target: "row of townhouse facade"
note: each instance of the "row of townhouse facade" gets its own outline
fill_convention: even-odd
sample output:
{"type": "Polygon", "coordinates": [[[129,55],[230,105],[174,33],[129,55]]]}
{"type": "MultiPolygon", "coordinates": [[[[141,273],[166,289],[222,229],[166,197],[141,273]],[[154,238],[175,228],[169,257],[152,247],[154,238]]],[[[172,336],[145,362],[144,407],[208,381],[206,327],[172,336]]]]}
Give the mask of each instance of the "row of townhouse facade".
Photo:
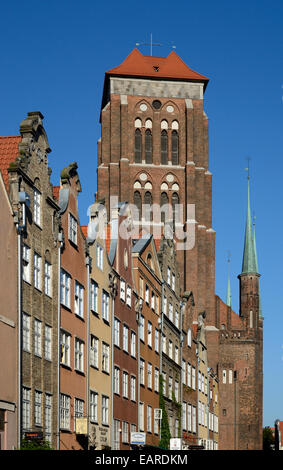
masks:
{"type": "Polygon", "coordinates": [[[0,449],[19,448],[23,439],[32,433],[48,441],[54,450],[93,450],[112,449],[130,450],[132,432],[145,432],[147,446],[160,446],[166,425],[171,438],[181,438],[183,449],[200,444],[207,449],[218,449],[218,377],[208,364],[203,312],[199,313],[196,321],[193,291],[181,293],[174,241],[165,238],[155,239],[148,233],[134,233],[131,214],[127,202],[117,204],[107,222],[103,200],[96,200],[90,208],[88,225],[80,225],[78,199],[81,188],[76,162],[72,163],[61,172],[60,185],[53,187],[50,181],[51,170],[48,165],[49,145],[41,112],[30,112],[21,124],[19,136],[0,138],[0,190],[2,219],[1,234],[1,270],[0,353],[5,359],[0,366],[1,375],[7,379],[0,382],[0,449]]]}

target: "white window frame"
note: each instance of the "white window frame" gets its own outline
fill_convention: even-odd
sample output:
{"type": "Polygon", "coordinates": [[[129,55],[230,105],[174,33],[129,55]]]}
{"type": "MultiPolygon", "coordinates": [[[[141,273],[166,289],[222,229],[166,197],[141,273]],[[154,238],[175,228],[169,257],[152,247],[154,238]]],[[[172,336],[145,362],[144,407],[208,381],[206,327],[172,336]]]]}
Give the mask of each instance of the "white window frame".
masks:
{"type": "Polygon", "coordinates": [[[104,290],[102,292],[102,317],[105,321],[109,322],[109,293],[104,290]]]}
{"type": "Polygon", "coordinates": [[[22,315],[22,346],[23,350],[27,352],[31,352],[31,343],[30,339],[31,331],[31,316],[23,312],[22,315]]]}
{"type": "Polygon", "coordinates": [[[34,198],[33,213],[33,220],[36,225],[41,226],[41,195],[40,191],[36,188],[34,188],[33,193],[34,198]]]}
{"type": "Polygon", "coordinates": [[[130,379],[130,397],[131,401],[135,402],[136,400],[136,378],[135,376],[131,376],[130,379]]]}
{"type": "Polygon", "coordinates": [[[136,333],[132,331],[131,332],[131,355],[132,357],[136,357],[136,333]]]}
{"type": "Polygon", "coordinates": [[[120,395],[120,368],[118,366],[114,366],[114,393],[120,395]]]}
{"type": "Polygon", "coordinates": [[[34,252],[34,287],[39,290],[41,290],[41,263],[42,259],[40,255],[38,253],[34,252]]]}
{"type": "Polygon", "coordinates": [[[128,326],[124,324],[123,327],[123,351],[128,352],[129,342],[129,330],[128,326]]]}
{"type": "Polygon", "coordinates": [[[99,339],[93,335],[90,335],[90,366],[94,367],[98,369],[99,365],[99,339]]]}
{"type": "Polygon", "coordinates": [[[52,265],[46,260],[45,259],[44,272],[44,291],[47,296],[52,297],[52,265]]]}
{"type": "Polygon", "coordinates": [[[90,295],[90,308],[92,312],[98,313],[98,284],[92,279],[91,278],[90,295]]]}
{"type": "Polygon", "coordinates": [[[144,332],[145,319],[143,315],[141,313],[140,318],[139,327],[140,333],[139,331],[140,335],[140,339],[144,342],[145,337],[144,332]]]}
{"type": "Polygon", "coordinates": [[[75,397],[74,400],[74,431],[76,431],[76,419],[79,418],[83,418],[84,414],[84,401],[81,399],[75,397]]]}
{"type": "Polygon", "coordinates": [[[45,394],[44,413],[44,418],[45,436],[46,440],[51,444],[52,440],[52,395],[47,393],[45,394]]]}
{"type": "Polygon", "coordinates": [[[60,396],[60,429],[69,430],[70,430],[70,396],[61,393],[60,396]]]}
{"type": "Polygon", "coordinates": [[[70,367],[70,353],[71,339],[71,335],[67,332],[63,330],[61,330],[60,335],[61,355],[60,363],[66,366],[70,367]]]}
{"type": "Polygon", "coordinates": [[[144,430],[144,404],[145,403],[141,402],[139,404],[139,421],[140,429],[139,429],[142,433],[144,430]]]}
{"type": "Polygon", "coordinates": [[[102,395],[101,404],[101,408],[102,424],[107,425],[109,424],[109,397],[104,395],[102,395]]]}
{"type": "Polygon", "coordinates": [[[149,320],[148,323],[148,332],[147,330],[148,336],[147,334],[148,338],[148,346],[151,347],[152,347],[152,324],[149,320]]]}
{"type": "Polygon", "coordinates": [[[42,357],[42,322],[39,320],[35,318],[34,321],[34,354],[37,356],[42,357]]]}
{"type": "Polygon", "coordinates": [[[109,367],[110,355],[109,357],[110,352],[110,348],[108,344],[104,342],[102,342],[102,371],[108,373],[109,373],[109,367]]]}
{"type": "Polygon", "coordinates": [[[154,390],[155,392],[159,392],[159,369],[155,367],[154,376],[154,390]]]}
{"type": "Polygon", "coordinates": [[[79,338],[75,337],[75,345],[74,352],[75,360],[74,362],[75,366],[75,370],[79,371],[80,372],[84,372],[84,342],[79,338]]]}
{"type": "Polygon", "coordinates": [[[122,394],[123,398],[127,398],[128,400],[129,392],[129,376],[128,372],[124,371],[123,370],[122,377],[122,394]]]}
{"type": "Polygon", "coordinates": [[[115,346],[120,347],[120,321],[116,318],[114,318],[114,345],[117,345],[115,346]]]}
{"type": "Polygon", "coordinates": [[[97,422],[98,420],[98,395],[96,391],[90,390],[90,421],[93,422],[97,422]]]}
{"type": "Polygon", "coordinates": [[[130,308],[131,306],[131,287],[129,286],[127,286],[126,297],[126,303],[130,308]]]}
{"type": "Polygon", "coordinates": [[[78,225],[77,220],[69,211],[68,224],[68,237],[71,242],[76,245],[77,245],[77,227],[78,225]]]}
{"type": "Polygon", "coordinates": [[[70,297],[71,281],[71,277],[67,272],[62,269],[61,268],[60,279],[60,303],[68,308],[70,308],[70,297]]]}
{"type": "Polygon", "coordinates": [[[26,387],[22,387],[22,427],[23,431],[29,431],[31,426],[31,391],[30,389],[26,387]]]}
{"type": "Polygon", "coordinates": [[[44,355],[45,359],[51,361],[52,359],[52,327],[48,326],[50,325],[45,325],[45,337],[44,335],[45,340],[44,355]]]}
{"type": "Polygon", "coordinates": [[[22,252],[22,277],[24,281],[30,283],[30,255],[31,251],[30,247],[24,244],[23,243],[22,252]]]}
{"type": "Polygon", "coordinates": [[[155,352],[157,352],[158,354],[159,350],[159,332],[157,328],[155,328],[155,352]]]}
{"type": "Polygon", "coordinates": [[[82,318],[84,317],[84,290],[83,286],[79,282],[75,280],[75,291],[74,304],[74,308],[75,314],[82,318]]]}
{"type": "Polygon", "coordinates": [[[120,299],[124,301],[125,303],[126,297],[126,284],[124,280],[122,279],[120,279],[120,299]]]}
{"type": "Polygon", "coordinates": [[[122,423],[122,442],[127,444],[129,441],[129,423],[124,421],[122,423]]]}
{"type": "Polygon", "coordinates": [[[150,389],[152,389],[152,365],[153,364],[149,363],[147,365],[147,387],[150,389]]]}
{"type": "Polygon", "coordinates": [[[139,367],[140,375],[140,383],[141,385],[145,385],[145,362],[141,357],[140,359],[140,363],[139,367]]]}
{"type": "Polygon", "coordinates": [[[147,407],[147,432],[151,433],[152,431],[152,408],[149,404],[147,407]]]}
{"type": "Polygon", "coordinates": [[[102,246],[98,243],[97,242],[96,249],[96,264],[99,269],[103,271],[103,250],[102,246]]]}
{"type": "Polygon", "coordinates": [[[42,393],[41,391],[35,390],[34,401],[34,416],[35,426],[41,426],[42,424],[42,393]]]}

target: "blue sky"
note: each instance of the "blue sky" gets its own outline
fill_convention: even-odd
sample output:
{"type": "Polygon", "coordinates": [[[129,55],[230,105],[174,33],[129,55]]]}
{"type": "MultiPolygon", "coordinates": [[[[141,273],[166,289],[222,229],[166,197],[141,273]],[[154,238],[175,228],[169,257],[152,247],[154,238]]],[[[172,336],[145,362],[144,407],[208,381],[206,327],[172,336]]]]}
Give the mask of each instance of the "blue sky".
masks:
{"type": "MultiPolygon", "coordinates": [[[[216,231],[216,293],[226,300],[227,270],[227,252],[232,252],[231,268],[232,307],[238,309],[238,275],[241,271],[247,196],[246,158],[250,156],[252,212],[256,215],[256,232],[264,321],[264,425],[273,425],[275,419],[283,419],[283,396],[282,244],[283,223],[281,218],[283,153],[283,76],[282,33],[283,1],[250,0],[234,2],[205,0],[201,2],[156,0],[139,4],[132,1],[46,0],[11,0],[1,5],[0,28],[1,69],[0,80],[0,135],[18,135],[20,123],[28,111],[40,110],[45,117],[44,123],[52,152],[49,157],[53,184],[58,184],[61,169],[73,161],[77,161],[83,191],[79,198],[81,223],[88,223],[87,208],[92,202],[96,188],[97,141],[100,136],[99,113],[105,71],[121,63],[138,42],[148,42],[152,31],[153,41],[164,44],[154,48],[153,55],[167,56],[175,45],[176,51],[189,66],[210,79],[205,95],[204,106],[209,119],[210,170],[213,174],[213,227],[216,231]]],[[[140,52],[150,55],[149,46],[140,46],[140,52]]]]}

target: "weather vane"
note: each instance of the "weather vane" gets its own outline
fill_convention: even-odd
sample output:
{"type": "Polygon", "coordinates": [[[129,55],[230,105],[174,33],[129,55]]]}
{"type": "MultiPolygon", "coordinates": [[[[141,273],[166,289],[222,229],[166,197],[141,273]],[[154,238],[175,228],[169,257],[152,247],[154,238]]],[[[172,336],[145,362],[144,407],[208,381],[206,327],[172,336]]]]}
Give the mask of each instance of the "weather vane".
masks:
{"type": "MultiPolygon", "coordinates": [[[[152,33],[150,33],[150,41],[149,43],[145,42],[137,42],[136,45],[137,46],[149,45],[150,47],[150,54],[152,57],[152,52],[153,46],[163,46],[163,44],[161,43],[153,43],[152,38],[152,33]]],[[[170,46],[174,49],[177,47],[174,45],[170,46]]]]}
{"type": "Polygon", "coordinates": [[[251,158],[250,157],[246,157],[246,159],[248,162],[248,167],[244,169],[248,172],[248,181],[250,178],[250,162],[251,158]]]}

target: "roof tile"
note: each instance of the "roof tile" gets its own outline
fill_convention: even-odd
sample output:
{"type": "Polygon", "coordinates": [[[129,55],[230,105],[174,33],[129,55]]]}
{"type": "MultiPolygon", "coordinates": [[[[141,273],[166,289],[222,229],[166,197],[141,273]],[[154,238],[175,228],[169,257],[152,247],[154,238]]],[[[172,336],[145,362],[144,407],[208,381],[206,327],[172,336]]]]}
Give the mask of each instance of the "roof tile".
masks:
{"type": "Polygon", "coordinates": [[[18,149],[18,145],[22,138],[20,134],[19,136],[14,136],[0,137],[0,169],[7,191],[9,190],[9,184],[8,169],[11,162],[15,161],[15,160],[19,153],[18,149]]]}

